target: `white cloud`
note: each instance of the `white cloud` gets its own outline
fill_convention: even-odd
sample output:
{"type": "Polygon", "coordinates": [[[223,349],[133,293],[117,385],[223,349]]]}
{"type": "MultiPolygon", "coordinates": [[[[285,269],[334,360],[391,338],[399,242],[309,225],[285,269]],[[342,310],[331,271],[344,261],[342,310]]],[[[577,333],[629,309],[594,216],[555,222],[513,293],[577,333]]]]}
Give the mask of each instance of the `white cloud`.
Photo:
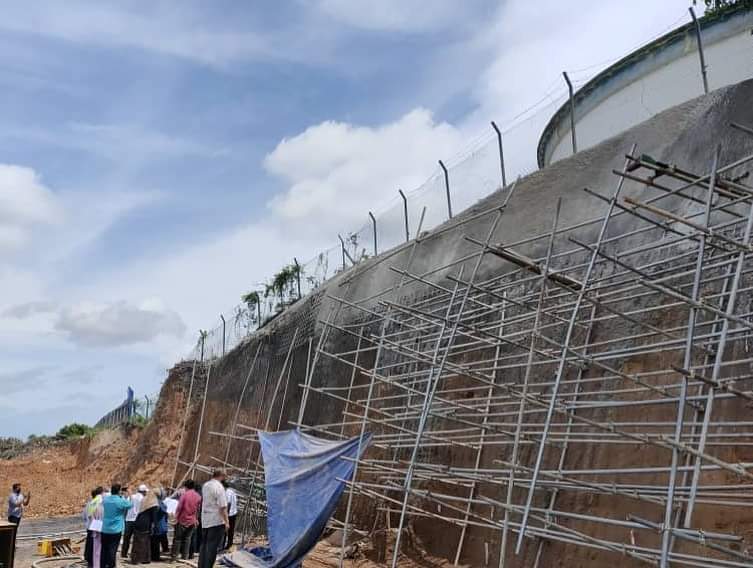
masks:
{"type": "Polygon", "coordinates": [[[82,345],[98,347],[112,347],[150,341],[162,335],[181,337],[185,332],[185,325],[177,313],[151,301],[137,306],[125,301],[110,303],[102,303],[84,302],[63,308],[59,313],[55,325],[55,329],[64,333],[70,341],[82,345]]]}
{"type": "MultiPolygon", "coordinates": [[[[78,292],[83,297],[101,300],[109,296],[131,300],[151,295],[169,298],[171,308],[178,312],[187,324],[189,338],[200,329],[208,329],[220,324],[219,313],[239,302],[242,294],[257,287],[261,281],[292,261],[294,256],[310,249],[316,250],[324,244],[322,240],[297,238],[279,222],[262,222],[229,231],[205,242],[165,256],[144,258],[85,283],[78,292]]],[[[168,364],[186,354],[193,342],[184,340],[158,344],[150,343],[148,347],[158,351],[168,364]]]]}
{"type": "MultiPolygon", "coordinates": [[[[467,148],[469,139],[484,132],[491,136],[490,119],[503,124],[537,99],[553,81],[561,80],[560,70],[586,66],[603,57],[616,56],[670,24],[682,11],[677,0],[668,7],[657,8],[659,21],[622,30],[616,53],[594,55],[594,45],[607,42],[609,11],[595,3],[592,8],[569,16],[569,9],[547,1],[544,19],[536,8],[519,3],[506,3],[464,44],[458,44],[456,62],[472,57],[481,59],[484,72],[469,86],[471,110],[455,122],[437,121],[430,110],[419,107],[386,123],[369,126],[328,120],[311,126],[294,136],[284,139],[264,158],[264,170],[284,184],[283,189],[269,201],[270,214],[262,221],[219,234],[209,243],[194,246],[165,258],[146,259],[94,283],[85,293],[96,294],[98,289],[115,290],[120,297],[137,297],[156,292],[155,281],[193,328],[209,327],[219,311],[230,307],[242,294],[296,256],[301,260],[336,242],[336,234],[366,223],[368,210],[380,211],[380,206],[395,199],[397,189],[413,190],[437,172],[437,158],[448,160],[467,148]],[[573,25],[590,31],[575,37],[559,23],[567,17],[577,18],[573,25]],[[196,303],[196,291],[215,300],[196,303]],[[537,26],[522,25],[536,20],[537,26]]],[[[403,31],[432,30],[452,24],[452,6],[439,5],[436,13],[413,14],[416,3],[354,3],[326,0],[315,3],[317,8],[354,27],[403,31]]],[[[499,180],[496,146],[492,140],[489,155],[483,156],[483,172],[472,171],[482,160],[471,164],[450,183],[466,184],[457,195],[472,200],[479,197],[478,186],[489,192],[499,180]]],[[[506,141],[507,175],[534,164],[539,123],[516,130],[506,141]]],[[[432,223],[446,218],[441,179],[433,178],[430,190],[440,205],[428,213],[432,223]]],[[[379,231],[400,230],[400,219],[379,222],[379,231]]],[[[412,231],[419,209],[411,202],[412,231]]],[[[445,82],[452,72],[442,68],[445,82]]],[[[391,243],[379,237],[383,247],[391,243]]]]}
{"type": "Polygon", "coordinates": [[[19,32],[44,35],[67,41],[110,46],[137,48],[192,60],[205,64],[223,64],[230,61],[275,55],[273,51],[261,34],[212,29],[200,18],[191,18],[191,13],[183,4],[174,6],[154,4],[147,9],[143,6],[134,10],[105,3],[92,3],[70,0],[63,6],[57,2],[21,3],[10,3],[4,7],[4,16],[0,23],[0,28],[19,32]]]}
{"type": "Polygon", "coordinates": [[[138,4],[68,0],[63,4],[53,0],[40,0],[34,3],[9,0],[3,3],[3,17],[0,21],[0,30],[42,36],[76,44],[121,49],[133,49],[176,58],[230,72],[236,64],[249,61],[278,62],[292,62],[314,65],[330,60],[336,52],[338,31],[321,25],[318,12],[302,6],[283,21],[277,20],[272,27],[257,17],[267,10],[247,12],[242,18],[235,18],[222,10],[217,10],[214,3],[194,2],[157,2],[138,4]]]}
{"type": "Polygon", "coordinates": [[[146,127],[142,124],[72,122],[58,129],[41,128],[35,127],[7,128],[0,132],[0,137],[56,147],[86,152],[122,165],[123,157],[128,156],[128,165],[148,163],[171,158],[196,157],[219,157],[229,154],[228,149],[207,144],[201,141],[172,135],[165,132],[146,127]]]}
{"type": "Polygon", "coordinates": [[[20,319],[25,319],[38,314],[43,314],[53,312],[56,310],[57,306],[55,303],[46,301],[33,301],[11,306],[7,308],[2,312],[2,316],[4,317],[20,319]]]}
{"type": "Polygon", "coordinates": [[[46,187],[42,184],[40,178],[33,169],[16,165],[0,164],[0,247],[10,250],[18,249],[28,241],[31,232],[36,226],[56,224],[62,217],[62,210],[55,195],[46,187]]]}
{"type": "MultiPolygon", "coordinates": [[[[646,0],[618,3],[584,0],[576,9],[572,4],[549,0],[545,2],[506,2],[500,5],[497,14],[462,47],[471,56],[481,57],[486,60],[485,68],[475,83],[468,86],[477,108],[463,121],[476,127],[485,126],[493,118],[503,125],[550,93],[554,94],[547,102],[567,92],[562,72],[567,70],[577,87],[604,68],[638,47],[688,20],[688,0],[668,0],[661,2],[646,0]],[[639,13],[652,15],[647,18],[635,17],[639,13]],[[616,28],[615,21],[624,23],[616,28]]],[[[556,111],[556,107],[536,108],[546,121],[556,111]]]]}
{"type": "MultiPolygon", "coordinates": [[[[285,189],[269,202],[270,212],[264,220],[224,232],[206,242],[157,258],[145,258],[88,283],[77,292],[83,297],[103,299],[104,295],[132,299],[155,294],[170,298],[170,304],[187,320],[189,329],[207,328],[219,323],[218,314],[238,302],[244,292],[253,289],[296,256],[303,261],[337,242],[337,233],[366,222],[368,209],[396,198],[398,189],[413,190],[438,170],[437,158],[453,158],[466,143],[465,135],[450,124],[436,121],[428,110],[419,108],[385,125],[371,127],[328,121],[309,128],[297,136],[283,140],[264,160],[266,171],[285,182],[285,189]]],[[[402,218],[396,218],[397,229],[380,219],[380,230],[402,238],[402,218]]],[[[441,201],[435,209],[435,219],[445,219],[444,189],[432,195],[441,201]]],[[[333,259],[328,269],[330,276],[339,263],[333,259]]],[[[420,212],[415,206],[411,211],[415,218],[420,212]]],[[[390,246],[385,235],[382,247],[390,246]]],[[[495,166],[488,170],[497,177],[495,166]]]]}
{"type": "Polygon", "coordinates": [[[97,302],[87,301],[64,305],[48,301],[33,301],[12,305],[3,310],[1,316],[7,319],[3,327],[5,331],[14,327],[9,320],[28,321],[33,333],[43,335],[58,334],[74,344],[92,347],[117,347],[141,343],[167,337],[182,339],[187,328],[180,316],[174,311],[167,308],[160,299],[147,299],[137,304],[125,300],[114,302],[97,302]],[[37,316],[43,316],[42,320],[32,323],[37,316]]]}
{"type": "Polygon", "coordinates": [[[227,152],[223,149],[210,147],[198,141],[172,136],[160,131],[152,130],[136,124],[103,124],[71,123],[69,127],[79,148],[116,161],[122,160],[124,156],[128,156],[130,160],[161,159],[173,157],[202,156],[217,157],[227,152]]]}
{"type": "Polygon", "coordinates": [[[458,129],[448,123],[435,121],[430,111],[419,107],[391,123],[376,127],[367,127],[328,121],[309,128],[293,138],[285,139],[265,158],[264,165],[268,172],[289,184],[289,188],[270,202],[271,209],[294,228],[294,221],[309,221],[293,230],[334,237],[336,233],[367,219],[367,210],[394,198],[398,188],[409,190],[419,186],[437,167],[437,158],[454,156],[464,144],[464,138],[458,129]]]}
{"type": "Polygon", "coordinates": [[[4,397],[9,395],[39,387],[43,381],[43,376],[55,368],[49,365],[37,365],[19,370],[7,371],[0,372],[0,384],[2,384],[3,393],[4,397]]]}
{"type": "Polygon", "coordinates": [[[457,22],[463,11],[468,13],[468,2],[459,3],[452,0],[433,0],[430,6],[423,0],[382,0],[378,2],[367,0],[319,0],[316,7],[341,22],[357,28],[382,31],[417,32],[436,30],[457,22]]]}

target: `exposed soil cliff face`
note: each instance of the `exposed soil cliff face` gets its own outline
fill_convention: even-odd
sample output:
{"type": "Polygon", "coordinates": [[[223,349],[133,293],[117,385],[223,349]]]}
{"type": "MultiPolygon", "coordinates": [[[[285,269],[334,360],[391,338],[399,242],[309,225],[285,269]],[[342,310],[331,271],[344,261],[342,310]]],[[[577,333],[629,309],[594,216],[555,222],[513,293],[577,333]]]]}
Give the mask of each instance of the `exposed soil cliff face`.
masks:
{"type": "Polygon", "coordinates": [[[24,454],[9,460],[0,460],[0,486],[5,494],[15,482],[21,483],[25,493],[31,492],[32,498],[26,514],[31,517],[65,516],[79,513],[91,490],[98,485],[109,485],[114,479],[118,479],[129,454],[129,449],[139,435],[136,429],[120,429],[99,432],[95,437],[55,444],[45,448],[35,448],[24,454]]]}
{"type": "Polygon", "coordinates": [[[142,480],[167,487],[171,484],[184,416],[184,412],[194,366],[189,363],[179,363],[168,372],[168,376],[162,387],[157,405],[150,421],[134,442],[122,470],[123,478],[131,480],[142,480]]]}

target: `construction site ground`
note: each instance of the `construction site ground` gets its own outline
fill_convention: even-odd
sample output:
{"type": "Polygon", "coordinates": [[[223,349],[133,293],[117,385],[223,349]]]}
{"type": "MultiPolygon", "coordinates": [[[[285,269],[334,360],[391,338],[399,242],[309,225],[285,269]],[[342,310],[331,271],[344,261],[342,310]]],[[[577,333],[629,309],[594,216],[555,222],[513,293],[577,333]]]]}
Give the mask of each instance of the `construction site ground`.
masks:
{"type": "MultiPolygon", "coordinates": [[[[15,568],[31,568],[33,563],[45,558],[38,553],[37,543],[47,535],[64,535],[71,540],[73,546],[82,549],[84,544],[84,535],[80,516],[64,516],[62,517],[25,519],[19,529],[15,562],[15,568]]],[[[340,548],[335,538],[326,538],[319,542],[315,548],[306,558],[303,564],[303,568],[327,568],[339,566],[340,548]]],[[[384,566],[385,562],[375,562],[373,558],[369,558],[374,552],[372,543],[367,540],[359,543],[349,551],[351,557],[345,560],[345,566],[351,567],[366,568],[384,566]]],[[[435,559],[420,551],[413,550],[399,562],[399,566],[410,567],[438,568],[451,564],[445,560],[435,559]]],[[[80,560],[64,559],[57,560],[53,558],[40,565],[49,568],[59,568],[72,565],[85,566],[80,560]]],[[[185,564],[167,561],[151,563],[154,566],[185,566],[185,564]]],[[[249,544],[264,544],[260,540],[249,544]]],[[[131,565],[128,560],[120,564],[131,565]]]]}
{"type": "MultiPolygon", "coordinates": [[[[37,552],[37,543],[47,535],[61,535],[71,539],[73,545],[83,548],[84,533],[80,514],[89,492],[97,485],[106,486],[116,480],[133,485],[144,482],[154,486],[169,483],[172,444],[152,445],[149,451],[144,451],[144,446],[150,438],[159,438],[159,429],[172,422],[155,422],[152,429],[125,428],[101,431],[94,436],[29,450],[12,459],[0,460],[0,487],[7,491],[14,482],[22,483],[25,491],[32,494],[31,503],[20,526],[15,563],[15,568],[31,568],[33,562],[43,559],[37,552]]],[[[366,538],[349,549],[345,565],[362,568],[381,566],[389,562],[389,543],[379,557],[373,541],[366,538]]],[[[339,567],[340,551],[337,533],[321,540],[304,561],[304,568],[339,567]]],[[[400,566],[439,567],[449,565],[447,561],[431,557],[418,546],[413,545],[400,559],[400,566]]],[[[76,564],[72,560],[52,560],[41,565],[52,568],[76,564]]],[[[247,544],[260,545],[264,541],[258,540],[247,544]]],[[[152,563],[155,567],[173,563],[152,563]]]]}

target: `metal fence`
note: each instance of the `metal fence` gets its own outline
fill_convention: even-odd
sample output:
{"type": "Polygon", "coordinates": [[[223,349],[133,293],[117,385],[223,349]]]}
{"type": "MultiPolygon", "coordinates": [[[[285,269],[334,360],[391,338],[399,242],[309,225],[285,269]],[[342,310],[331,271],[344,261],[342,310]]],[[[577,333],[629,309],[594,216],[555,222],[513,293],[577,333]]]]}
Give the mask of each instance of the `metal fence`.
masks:
{"type": "Polygon", "coordinates": [[[114,427],[129,422],[133,416],[135,411],[135,405],[134,392],[132,388],[128,386],[126,399],[119,405],[117,407],[106,414],[96,423],[95,427],[114,427]]]}
{"type": "MultiPolygon", "coordinates": [[[[438,157],[436,170],[422,185],[409,191],[395,188],[395,197],[378,209],[364,210],[362,226],[338,233],[332,246],[301,262],[293,258],[288,265],[292,276],[287,279],[284,290],[261,287],[252,291],[257,294],[248,302],[240,302],[219,316],[219,320],[212,328],[202,331],[188,358],[208,359],[221,356],[300,298],[317,289],[324,282],[341,271],[416,237],[418,232],[432,229],[518,177],[535,171],[535,148],[539,133],[550,116],[567,99],[566,87],[558,85],[550,89],[542,99],[518,115],[511,118],[505,126],[490,125],[489,130],[470,143],[460,155],[444,160],[438,157]],[[525,152],[511,145],[515,138],[525,139],[525,152]],[[508,151],[504,144],[508,139],[511,147],[508,151]]],[[[239,289],[239,298],[244,290],[239,289]]]]}
{"type": "Polygon", "coordinates": [[[119,405],[104,416],[96,423],[95,427],[101,427],[110,428],[138,420],[148,421],[153,415],[159,399],[159,392],[155,392],[151,394],[137,397],[131,387],[128,387],[126,399],[119,405]]]}
{"type": "MultiPolygon", "coordinates": [[[[324,282],[341,271],[416,237],[418,232],[432,229],[497,190],[538,169],[536,155],[538,140],[547,122],[570,96],[569,86],[576,91],[600,71],[620,59],[622,55],[568,72],[564,82],[562,74],[554,77],[537,100],[528,107],[498,122],[492,121],[487,130],[468,143],[464,151],[454,157],[444,158],[438,155],[436,170],[424,183],[414,189],[395,188],[394,197],[379,208],[368,210],[365,203],[362,225],[333,235],[333,245],[302,262],[292,258],[282,272],[287,276],[281,289],[275,290],[273,286],[257,287],[248,302],[240,302],[220,315],[214,326],[201,332],[187,359],[220,357],[303,296],[315,290],[324,282]]],[[[688,16],[685,12],[665,30],[645,41],[654,40],[688,16]]],[[[239,297],[248,290],[239,289],[239,297]]],[[[276,274],[267,281],[274,282],[276,274]]]]}

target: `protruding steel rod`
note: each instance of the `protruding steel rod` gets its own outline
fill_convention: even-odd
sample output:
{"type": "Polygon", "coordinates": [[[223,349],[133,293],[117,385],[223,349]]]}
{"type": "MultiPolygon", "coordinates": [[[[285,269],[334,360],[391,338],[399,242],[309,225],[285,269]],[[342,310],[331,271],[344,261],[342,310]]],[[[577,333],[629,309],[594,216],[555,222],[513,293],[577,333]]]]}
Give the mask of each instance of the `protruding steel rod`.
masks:
{"type": "Polygon", "coordinates": [[[438,163],[443,171],[444,178],[448,211],[448,215],[451,220],[453,217],[450,191],[448,170],[442,160],[438,160],[438,163]]]}
{"type": "Polygon", "coordinates": [[[501,132],[497,125],[496,125],[495,121],[491,121],[491,125],[495,131],[497,136],[499,157],[500,162],[501,178],[502,188],[505,188],[507,186],[506,177],[504,157],[503,149],[503,145],[501,132]]]}
{"type": "Polygon", "coordinates": [[[573,154],[577,153],[577,145],[575,125],[575,106],[573,85],[566,71],[563,71],[563,76],[568,86],[570,110],[570,122],[571,136],[572,150],[573,154]]]}
{"type": "Polygon", "coordinates": [[[707,76],[707,69],[705,61],[701,33],[701,27],[693,9],[692,5],[689,10],[695,29],[700,65],[704,91],[705,94],[708,94],[709,90],[707,76]]]}
{"type": "Polygon", "coordinates": [[[404,221],[406,242],[410,241],[409,227],[408,210],[408,205],[407,198],[405,194],[402,189],[398,189],[398,193],[399,193],[403,201],[404,217],[404,221]]]}
{"type": "Polygon", "coordinates": [[[369,210],[368,214],[372,222],[373,232],[373,238],[374,256],[378,255],[377,229],[377,224],[376,219],[372,212],[369,210]]]}

